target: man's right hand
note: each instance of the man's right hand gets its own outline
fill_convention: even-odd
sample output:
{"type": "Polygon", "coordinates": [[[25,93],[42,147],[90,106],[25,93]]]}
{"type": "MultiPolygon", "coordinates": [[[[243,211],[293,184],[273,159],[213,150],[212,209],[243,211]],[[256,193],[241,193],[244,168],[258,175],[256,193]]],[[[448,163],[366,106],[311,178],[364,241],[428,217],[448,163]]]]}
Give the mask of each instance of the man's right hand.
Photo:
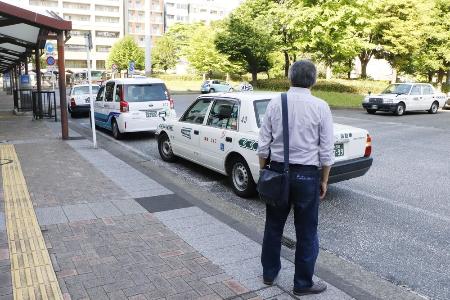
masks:
{"type": "Polygon", "coordinates": [[[323,200],[325,198],[327,191],[327,187],[328,183],[323,181],[320,184],[320,200],[323,200]]]}

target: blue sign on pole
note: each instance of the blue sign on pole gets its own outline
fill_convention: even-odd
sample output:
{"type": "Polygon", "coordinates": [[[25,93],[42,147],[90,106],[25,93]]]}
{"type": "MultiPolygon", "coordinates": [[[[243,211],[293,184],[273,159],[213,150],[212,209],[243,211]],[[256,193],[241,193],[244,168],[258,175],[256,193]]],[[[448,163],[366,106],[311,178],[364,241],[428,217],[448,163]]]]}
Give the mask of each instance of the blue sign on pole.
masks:
{"type": "Polygon", "coordinates": [[[52,53],[54,50],[54,45],[52,43],[48,42],[47,42],[45,46],[46,52],[48,53],[52,53]]]}
{"type": "Polygon", "coordinates": [[[135,63],[134,61],[130,61],[129,64],[128,69],[130,73],[133,73],[135,69],[135,63]]]}
{"type": "Polygon", "coordinates": [[[47,64],[47,65],[51,66],[55,64],[55,60],[54,57],[50,56],[48,56],[46,60],[47,64]]]}

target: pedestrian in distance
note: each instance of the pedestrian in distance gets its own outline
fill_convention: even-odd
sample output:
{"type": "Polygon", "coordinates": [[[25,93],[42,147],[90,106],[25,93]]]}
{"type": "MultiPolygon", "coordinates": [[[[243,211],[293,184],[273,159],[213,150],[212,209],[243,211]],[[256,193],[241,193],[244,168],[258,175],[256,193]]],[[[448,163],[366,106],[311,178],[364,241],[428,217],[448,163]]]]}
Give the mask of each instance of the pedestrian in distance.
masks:
{"type": "MultiPolygon", "coordinates": [[[[327,287],[323,281],[313,282],[314,269],[319,250],[319,243],[317,231],[319,202],[326,196],[330,168],[334,162],[334,143],[333,122],[330,108],[326,102],[311,95],[311,87],[315,84],[317,73],[315,65],[310,60],[301,60],[294,63],[289,69],[289,78],[291,86],[287,93],[288,147],[287,155],[289,162],[288,175],[289,187],[288,201],[281,206],[266,205],[266,219],[261,259],[263,270],[263,280],[266,285],[272,285],[281,268],[280,254],[281,246],[281,240],[286,220],[292,207],[294,211],[294,220],[296,232],[295,271],[293,294],[298,295],[317,294],[325,291],[327,287]]],[[[284,155],[282,111],[282,96],[277,96],[269,102],[260,130],[257,153],[259,157],[260,169],[267,168],[281,173],[284,169],[284,155]]]]}

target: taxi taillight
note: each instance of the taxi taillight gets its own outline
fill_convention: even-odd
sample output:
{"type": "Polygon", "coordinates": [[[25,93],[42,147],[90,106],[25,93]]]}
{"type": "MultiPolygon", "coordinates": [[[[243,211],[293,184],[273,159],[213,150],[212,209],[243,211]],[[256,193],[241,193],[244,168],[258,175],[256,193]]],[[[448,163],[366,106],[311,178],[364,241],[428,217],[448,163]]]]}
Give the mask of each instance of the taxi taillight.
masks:
{"type": "Polygon", "coordinates": [[[364,157],[370,157],[370,156],[372,152],[372,139],[370,135],[368,134],[367,133],[366,144],[364,157]]]}
{"type": "Polygon", "coordinates": [[[129,106],[128,102],[122,100],[121,102],[120,100],[120,112],[128,112],[129,110],[129,106]]]}

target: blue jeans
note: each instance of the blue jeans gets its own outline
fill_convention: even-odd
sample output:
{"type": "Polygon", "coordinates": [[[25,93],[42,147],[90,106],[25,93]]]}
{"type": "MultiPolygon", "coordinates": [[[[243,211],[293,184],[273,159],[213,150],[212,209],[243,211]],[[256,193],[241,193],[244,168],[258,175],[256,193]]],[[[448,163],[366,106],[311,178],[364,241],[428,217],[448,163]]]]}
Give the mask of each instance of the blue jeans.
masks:
{"type": "MultiPolygon", "coordinates": [[[[294,209],[294,215],[296,234],[295,268],[294,283],[294,288],[302,288],[311,287],[313,284],[312,278],[314,273],[314,269],[319,250],[319,244],[317,232],[320,182],[320,174],[316,167],[312,166],[295,166],[290,168],[290,191],[289,200],[290,204],[285,207],[275,207],[267,205],[266,210],[266,219],[261,259],[264,279],[270,281],[275,279],[281,267],[280,257],[281,243],[281,239],[286,221],[292,205],[294,209]]],[[[276,162],[271,162],[271,168],[280,171],[283,169],[283,165],[276,162]]]]}

